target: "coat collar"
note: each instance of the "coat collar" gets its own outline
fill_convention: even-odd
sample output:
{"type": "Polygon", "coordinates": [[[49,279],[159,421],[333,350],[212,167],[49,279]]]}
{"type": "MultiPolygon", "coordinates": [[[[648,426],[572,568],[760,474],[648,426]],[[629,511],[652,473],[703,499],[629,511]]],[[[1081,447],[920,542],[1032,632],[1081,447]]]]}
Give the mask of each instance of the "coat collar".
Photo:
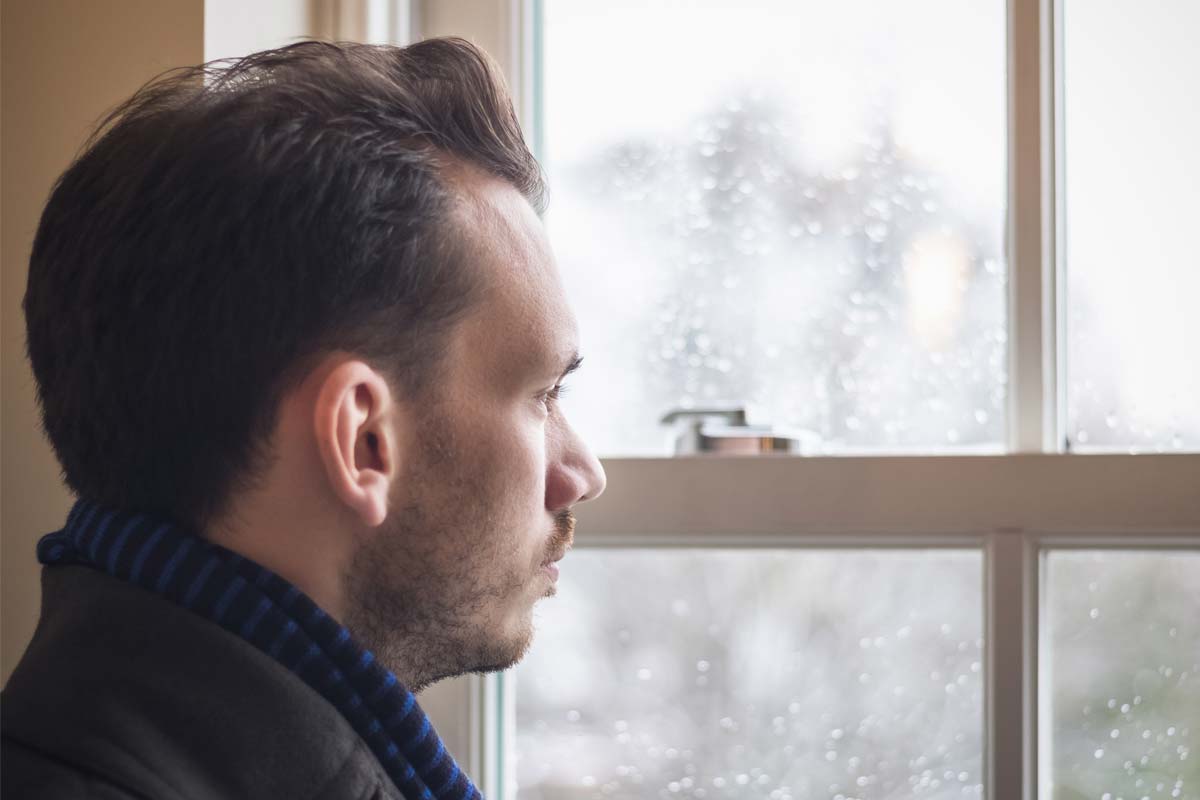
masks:
{"type": "Polygon", "coordinates": [[[3,691],[3,736],[150,797],[290,797],[299,798],[367,797],[402,798],[375,757],[339,712],[297,676],[247,642],[165,598],[87,566],[63,565],[42,568],[42,614],[32,642],[3,691]]]}
{"type": "Polygon", "coordinates": [[[294,674],[335,708],[368,746],[403,796],[416,800],[481,800],[480,794],[447,751],[413,694],[344,627],[292,584],[263,565],[209,541],[163,515],[113,509],[82,500],[75,505],[64,529],[42,536],[37,545],[38,559],[49,565],[82,564],[164,598],[208,620],[258,649],[294,674]]]}

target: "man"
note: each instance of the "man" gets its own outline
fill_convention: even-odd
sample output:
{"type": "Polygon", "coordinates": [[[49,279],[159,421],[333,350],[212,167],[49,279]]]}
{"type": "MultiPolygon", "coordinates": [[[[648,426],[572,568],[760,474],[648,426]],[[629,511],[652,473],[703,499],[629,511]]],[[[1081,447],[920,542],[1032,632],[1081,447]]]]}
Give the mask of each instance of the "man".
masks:
{"type": "Polygon", "coordinates": [[[481,52],[454,39],[428,41],[404,49],[308,42],[158,79],[117,109],[54,188],[35,239],[25,303],[28,343],[46,430],[78,502],[64,528],[39,542],[44,599],[39,627],[2,697],[4,797],[239,798],[475,797],[479,794],[444,749],[411,694],[441,678],[514,665],[530,643],[532,605],[554,591],[558,561],[571,544],[574,505],[602,493],[603,470],[565,421],[556,402],[565,376],[578,366],[577,335],[538,216],[544,187],[501,84],[481,52]]]}

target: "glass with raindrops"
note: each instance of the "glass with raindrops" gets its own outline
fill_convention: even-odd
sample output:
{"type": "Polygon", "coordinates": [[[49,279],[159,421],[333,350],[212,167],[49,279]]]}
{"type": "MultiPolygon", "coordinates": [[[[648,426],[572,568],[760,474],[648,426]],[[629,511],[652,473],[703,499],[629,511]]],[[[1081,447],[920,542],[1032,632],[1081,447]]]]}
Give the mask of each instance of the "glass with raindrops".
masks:
{"type": "Polygon", "coordinates": [[[1200,4],[1192,0],[1160,0],[1139,4],[1116,0],[1063,3],[1063,110],[1067,365],[1067,442],[1073,451],[1171,452],[1200,450],[1200,312],[1200,254],[1195,233],[1200,210],[1200,103],[1196,102],[1200,58],[1194,35],[1200,28],[1200,4]]]}
{"type": "Polygon", "coordinates": [[[981,797],[983,789],[983,628],[982,553],[956,550],[588,549],[575,551],[563,572],[556,601],[539,605],[535,644],[511,676],[516,685],[516,776],[518,800],[638,800],[664,798],[784,800],[981,797]]]}
{"type": "Polygon", "coordinates": [[[551,186],[546,226],[579,321],[586,366],[563,401],[568,416],[601,456],[664,455],[671,451],[671,437],[658,423],[666,411],[699,407],[744,407],[750,422],[803,433],[815,452],[991,452],[1004,448],[1007,369],[1005,222],[1005,3],[1001,0],[838,0],[759,0],[683,3],[672,0],[543,0],[538,147],[551,186]]]}
{"type": "Polygon", "coordinates": [[[1200,800],[1200,551],[1059,551],[1047,553],[1044,564],[1043,682],[1047,680],[1049,719],[1044,721],[1039,740],[1043,749],[1043,785],[1050,785],[1053,800],[1200,800]]]}

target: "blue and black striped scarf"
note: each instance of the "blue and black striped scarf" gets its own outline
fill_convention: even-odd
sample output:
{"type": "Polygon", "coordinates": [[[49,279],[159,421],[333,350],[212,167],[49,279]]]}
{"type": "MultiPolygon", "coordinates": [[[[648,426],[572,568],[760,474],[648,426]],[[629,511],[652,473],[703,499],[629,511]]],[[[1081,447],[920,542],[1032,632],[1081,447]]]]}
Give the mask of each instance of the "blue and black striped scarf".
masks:
{"type": "Polygon", "coordinates": [[[410,800],[423,799],[483,800],[481,794],[455,763],[411,692],[342,626],[292,584],[266,568],[167,521],[146,515],[108,510],[82,500],[73,507],[64,529],[41,537],[36,550],[42,564],[84,564],[163,596],[214,622],[258,648],[297,675],[335,707],[367,743],[403,795],[410,800]]]}

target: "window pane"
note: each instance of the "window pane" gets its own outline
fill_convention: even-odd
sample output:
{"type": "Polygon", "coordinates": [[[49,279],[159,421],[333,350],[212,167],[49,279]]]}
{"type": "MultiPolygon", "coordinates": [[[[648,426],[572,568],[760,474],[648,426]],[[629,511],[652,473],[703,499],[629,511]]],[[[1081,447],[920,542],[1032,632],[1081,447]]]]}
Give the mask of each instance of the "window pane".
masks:
{"type": "Polygon", "coordinates": [[[1003,236],[1005,185],[1005,5],[1003,0],[840,0],[760,0],[683,3],[673,0],[544,0],[542,152],[553,192],[546,222],[580,321],[588,364],[566,401],[571,418],[602,455],[663,454],[668,436],[656,422],[666,412],[679,407],[746,406],[751,422],[812,431],[827,452],[876,449],[930,452],[946,448],[1001,448],[1005,434],[1006,341],[1003,236]]]}
{"type": "Polygon", "coordinates": [[[517,671],[517,778],[519,800],[559,800],[584,797],[637,798],[863,798],[979,796],[982,790],[982,559],[976,551],[659,550],[578,550],[565,561],[558,598],[542,605],[534,647],[517,671]]]}
{"type": "Polygon", "coordinates": [[[1052,756],[1042,769],[1049,769],[1054,798],[1174,798],[1178,800],[1200,800],[1200,586],[1200,552],[1095,552],[1059,551],[1048,554],[1045,564],[1045,616],[1051,714],[1041,734],[1049,739],[1052,756]]]}
{"type": "Polygon", "coordinates": [[[1200,337],[1200,317],[1193,308],[1200,291],[1200,255],[1194,234],[1200,213],[1200,105],[1196,102],[1200,57],[1194,36],[1200,28],[1200,4],[1192,0],[1157,0],[1135,4],[1118,0],[1067,1],[1064,10],[1066,229],[1068,284],[1068,435],[1073,449],[1200,450],[1200,360],[1195,353],[1200,337]]]}

